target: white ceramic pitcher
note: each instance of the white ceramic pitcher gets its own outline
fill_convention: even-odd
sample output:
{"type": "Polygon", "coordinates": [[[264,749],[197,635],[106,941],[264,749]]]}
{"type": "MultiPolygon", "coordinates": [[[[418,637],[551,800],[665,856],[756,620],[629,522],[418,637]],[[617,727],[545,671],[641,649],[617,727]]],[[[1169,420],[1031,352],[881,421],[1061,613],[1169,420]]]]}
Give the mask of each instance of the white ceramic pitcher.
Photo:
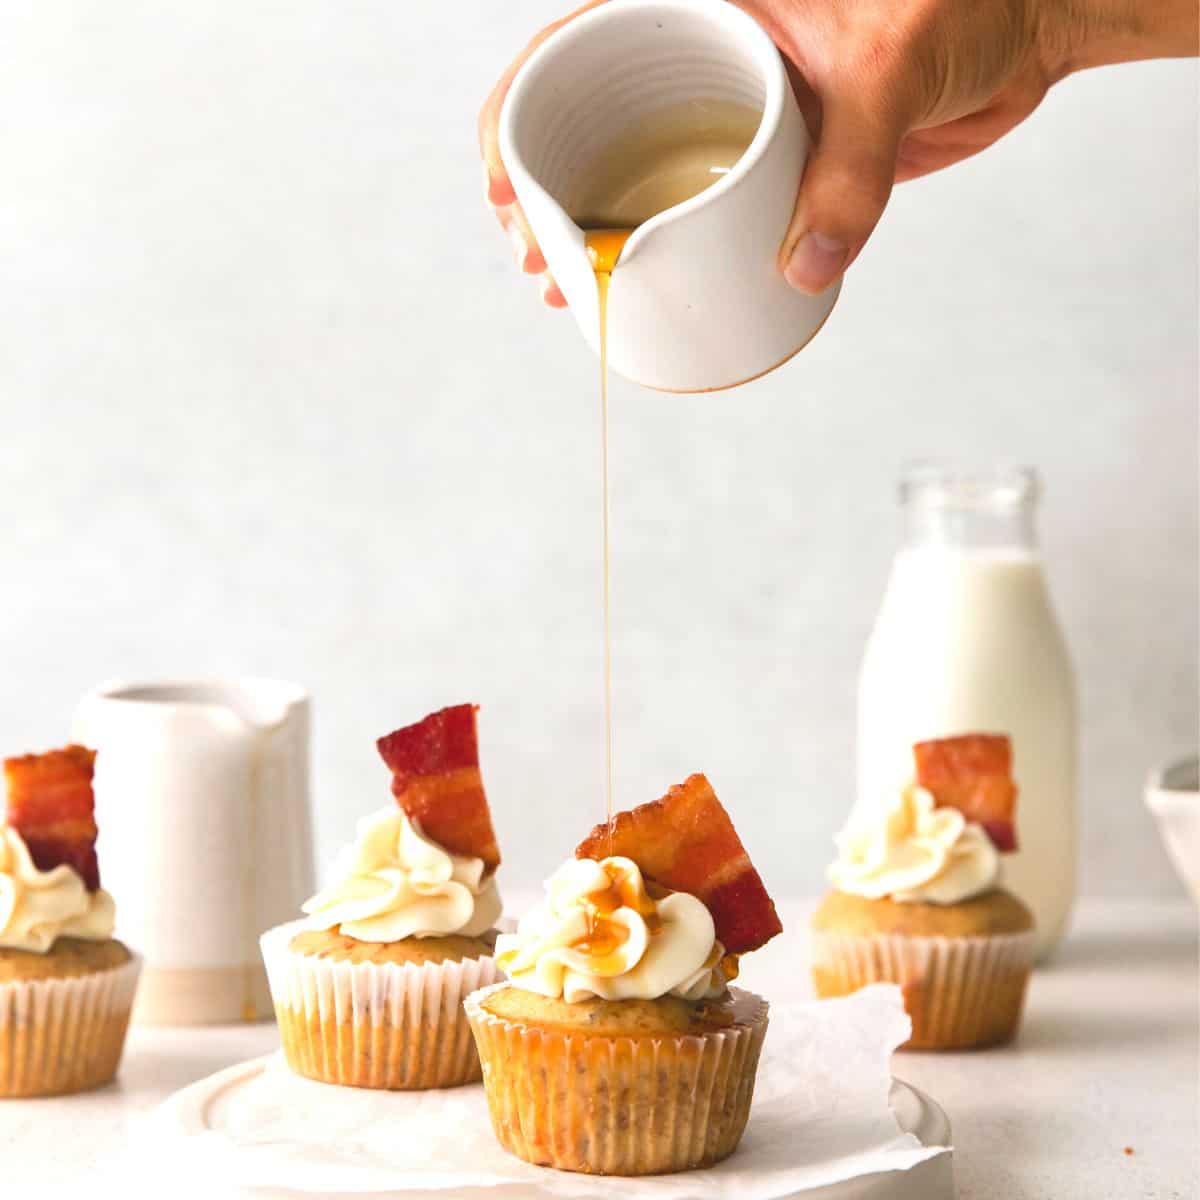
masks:
{"type": "Polygon", "coordinates": [[[571,181],[615,136],[647,115],[691,99],[728,101],[763,110],[760,127],[750,146],[729,173],[705,191],[643,223],[628,240],[612,276],[608,321],[608,364],[621,375],[652,388],[682,392],[713,390],[741,384],[778,366],[806,345],[832,311],[840,284],[813,298],[791,289],[779,271],[778,256],[791,216],[810,141],[782,60],[770,38],[752,18],[725,0],[612,0],[569,22],[537,49],[517,75],[501,112],[499,136],[502,158],[548,264],[590,346],[598,350],[599,318],[595,279],[584,248],[583,233],[567,212],[571,181]]]}
{"type": "Polygon", "coordinates": [[[293,918],[314,887],[309,788],[309,698],[295,684],[263,679],[228,680],[106,684],[81,700],[74,723],[73,738],[97,750],[95,789],[104,881],[117,904],[117,934],[143,953],[145,962],[134,1020],[156,1024],[187,1024],[264,1018],[272,1011],[257,941],[261,930],[293,918]]]}

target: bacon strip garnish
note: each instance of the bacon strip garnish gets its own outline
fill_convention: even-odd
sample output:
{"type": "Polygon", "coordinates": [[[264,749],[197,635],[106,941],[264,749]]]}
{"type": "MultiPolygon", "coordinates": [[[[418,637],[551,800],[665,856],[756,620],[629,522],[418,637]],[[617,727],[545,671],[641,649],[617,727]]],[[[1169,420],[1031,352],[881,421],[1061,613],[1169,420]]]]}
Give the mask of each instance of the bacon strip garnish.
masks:
{"type": "Polygon", "coordinates": [[[914,746],[917,783],[933,795],[936,806],[957,808],[967,819],[981,825],[1001,853],[1017,850],[1015,813],[1018,790],[1012,776],[1012,746],[1007,735],[970,734],[919,743],[914,746]]]}
{"type": "Polygon", "coordinates": [[[7,790],[6,822],[21,835],[37,868],[46,872],[64,864],[76,871],[90,891],[96,891],[101,884],[95,846],[98,831],[94,815],[93,781],[95,752],[80,745],[70,745],[63,749],[4,759],[4,772],[7,790]]]}
{"type": "Polygon", "coordinates": [[[777,912],[728,815],[705,776],[695,773],[660,799],[615,815],[611,824],[598,824],[576,850],[576,858],[601,859],[612,854],[632,859],[647,878],[671,890],[690,893],[700,899],[712,914],[717,935],[727,954],[736,955],[758,948],[783,930],[777,912]]]}
{"type": "Polygon", "coordinates": [[[401,808],[426,836],[453,854],[481,858],[489,871],[498,866],[500,857],[479,767],[475,716],[478,706],[464,704],[437,711],[413,725],[399,729],[377,741],[378,751],[393,774],[392,791],[401,808]]]}

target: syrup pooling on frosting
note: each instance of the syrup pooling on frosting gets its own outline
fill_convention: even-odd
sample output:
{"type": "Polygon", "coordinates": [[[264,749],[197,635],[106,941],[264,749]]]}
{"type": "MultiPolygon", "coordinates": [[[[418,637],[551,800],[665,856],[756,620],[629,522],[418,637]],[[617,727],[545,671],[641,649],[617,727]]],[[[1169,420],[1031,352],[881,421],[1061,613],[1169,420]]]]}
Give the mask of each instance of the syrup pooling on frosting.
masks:
{"type": "Polygon", "coordinates": [[[621,973],[629,956],[626,947],[630,939],[630,923],[620,915],[626,909],[642,918],[647,939],[660,932],[662,925],[655,901],[650,897],[639,871],[632,873],[617,865],[618,860],[609,859],[600,864],[609,881],[606,888],[587,894],[585,909],[587,932],[583,938],[574,943],[573,948],[591,959],[592,972],[600,976],[612,976],[621,973]]]}
{"type": "Polygon", "coordinates": [[[460,935],[475,938],[491,929],[500,915],[501,904],[493,872],[487,872],[481,858],[454,855],[427,838],[402,810],[389,806],[359,820],[356,840],[342,851],[335,866],[335,882],[302,905],[309,928],[324,930],[340,926],[343,933],[360,941],[390,942],[412,937],[460,935]]]}
{"type": "Polygon", "coordinates": [[[828,870],[828,878],[837,890],[871,899],[890,897],[893,901],[955,904],[994,889],[999,884],[1000,864],[998,851],[981,825],[966,820],[956,808],[936,807],[932,794],[914,783],[907,784],[874,821],[846,829],[834,838],[840,855],[828,870]]]}
{"type": "Polygon", "coordinates": [[[69,866],[59,865],[48,871],[40,871],[34,864],[25,841],[15,828],[0,825],[0,947],[44,953],[49,951],[57,939],[64,936],[96,941],[105,940],[112,936],[115,920],[115,908],[111,895],[102,889],[90,892],[79,874],[69,866]]]}
{"type": "Polygon", "coordinates": [[[545,902],[523,917],[515,934],[503,934],[497,939],[496,960],[515,986],[572,1003],[592,997],[604,999],[654,999],[670,994],[694,1001],[719,997],[727,990],[723,947],[716,938],[711,914],[700,900],[683,892],[652,895],[633,860],[612,856],[603,860],[570,859],[547,881],[545,902]]]}

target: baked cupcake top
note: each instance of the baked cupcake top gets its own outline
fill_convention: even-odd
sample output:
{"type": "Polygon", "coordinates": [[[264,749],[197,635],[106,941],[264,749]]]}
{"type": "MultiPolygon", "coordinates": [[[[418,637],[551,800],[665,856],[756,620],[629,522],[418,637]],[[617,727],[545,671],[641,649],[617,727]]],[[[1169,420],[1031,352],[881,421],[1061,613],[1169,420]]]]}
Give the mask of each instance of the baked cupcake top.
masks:
{"type": "Polygon", "coordinates": [[[111,937],[116,919],[112,897],[101,888],[95,848],[96,832],[92,783],[95,752],[75,745],[58,750],[4,760],[6,791],[5,824],[0,825],[0,948],[47,954],[61,937],[101,942],[111,937]]]}
{"type": "Polygon", "coordinates": [[[480,1005],[491,1015],[513,1023],[556,1029],[589,1037],[647,1038],[720,1032],[751,1019],[758,1007],[749,993],[726,992],[712,1001],[692,1002],[676,996],[614,1001],[590,998],[573,1002],[549,997],[513,985],[488,990],[480,1005]]]}
{"type": "Polygon", "coordinates": [[[305,929],[291,937],[288,948],[295,953],[332,962],[345,962],[355,965],[366,963],[422,966],[429,964],[456,963],[491,955],[494,945],[495,935],[493,931],[479,937],[469,937],[461,935],[434,935],[388,942],[374,942],[355,939],[336,930],[319,930],[305,929]]]}
{"type": "Polygon", "coordinates": [[[839,855],[828,870],[828,879],[837,891],[869,900],[954,905],[986,894],[1001,886],[1000,851],[1016,848],[1014,821],[1016,789],[1011,777],[1011,746],[1006,736],[976,734],[922,743],[914,747],[916,778],[902,786],[872,819],[849,826],[835,837],[839,855]]]}
{"type": "Polygon", "coordinates": [[[995,889],[951,905],[928,902],[898,902],[891,898],[868,899],[834,889],[826,895],[814,913],[811,925],[814,930],[857,936],[885,935],[955,937],[1021,933],[1034,927],[1033,914],[1017,897],[1002,889],[995,889]]]}
{"type": "Polygon", "coordinates": [[[775,909],[727,815],[704,775],[694,775],[659,800],[616,815],[611,824],[598,825],[567,862],[547,881],[545,901],[522,918],[516,933],[497,938],[496,961],[516,988],[570,1004],[604,1001],[644,1001],[672,998],[698,1004],[721,997],[737,971],[737,955],[765,943],[781,929],[775,909]]]}
{"type": "Polygon", "coordinates": [[[476,706],[466,704],[444,709],[378,740],[377,748],[392,773],[392,791],[397,804],[373,812],[358,822],[356,840],[342,850],[335,866],[335,881],[303,905],[309,930],[340,930],[341,934],[362,942],[389,943],[411,938],[476,937],[492,929],[502,910],[494,874],[500,858],[479,768],[475,720],[476,706]]]}

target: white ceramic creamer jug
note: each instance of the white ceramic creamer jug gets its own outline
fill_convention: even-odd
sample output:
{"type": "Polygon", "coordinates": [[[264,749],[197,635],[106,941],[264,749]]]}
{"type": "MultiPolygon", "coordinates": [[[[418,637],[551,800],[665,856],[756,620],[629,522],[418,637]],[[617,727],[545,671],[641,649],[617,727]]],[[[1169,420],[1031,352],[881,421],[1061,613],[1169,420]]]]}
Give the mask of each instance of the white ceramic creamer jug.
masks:
{"type": "Polygon", "coordinates": [[[611,282],[608,312],[608,363],[618,374],[652,388],[683,393],[719,389],[749,381],[786,361],[815,335],[834,306],[840,284],[813,298],[791,289],[778,268],[779,251],[791,218],[810,140],[778,50],[755,20],[725,0],[612,0],[569,22],[536,50],[515,78],[501,113],[499,136],[503,161],[544,255],[588,343],[598,350],[599,316],[596,282],[584,245],[584,234],[569,213],[571,182],[623,131],[674,105],[697,100],[726,101],[761,110],[761,122],[751,143],[730,171],[708,189],[640,224],[624,246],[611,282]]]}
{"type": "Polygon", "coordinates": [[[95,787],[104,881],[117,902],[117,934],[144,954],[145,964],[134,1019],[153,1024],[188,1024],[265,1018],[273,1012],[257,942],[263,929],[294,918],[314,889],[309,786],[309,697],[301,687],[272,679],[105,684],[80,701],[73,728],[73,738],[97,750],[95,787]]]}
{"type": "Polygon", "coordinates": [[[972,471],[924,467],[908,472],[900,486],[905,532],[862,663],[858,701],[858,815],[864,815],[913,774],[912,745],[921,740],[973,732],[1009,734],[1013,749],[1013,772],[1018,787],[1017,816],[1018,852],[1002,856],[1003,884],[1034,910],[1039,958],[1046,956],[1064,933],[1075,895],[1078,843],[1076,780],[1077,732],[1075,683],[1064,639],[1052,606],[1032,523],[1039,484],[1033,471],[1022,468],[972,471]]]}

